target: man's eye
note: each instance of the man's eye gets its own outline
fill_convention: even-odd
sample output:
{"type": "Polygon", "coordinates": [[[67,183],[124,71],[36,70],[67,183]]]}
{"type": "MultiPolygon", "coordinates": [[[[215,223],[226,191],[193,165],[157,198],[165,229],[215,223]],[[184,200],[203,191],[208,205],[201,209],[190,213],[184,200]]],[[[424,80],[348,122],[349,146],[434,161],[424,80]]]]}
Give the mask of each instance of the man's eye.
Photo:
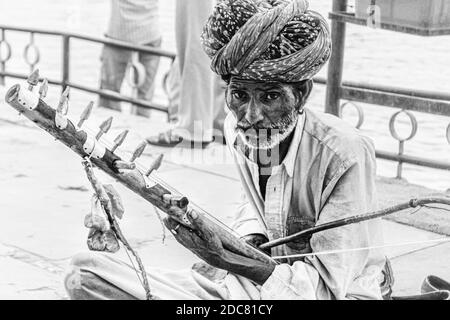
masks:
{"type": "Polygon", "coordinates": [[[280,94],[276,92],[269,92],[264,95],[264,99],[267,100],[271,101],[274,100],[278,99],[280,96],[280,94]]]}
{"type": "Polygon", "coordinates": [[[233,98],[240,100],[242,100],[246,99],[247,95],[244,91],[233,91],[232,94],[233,98]]]}

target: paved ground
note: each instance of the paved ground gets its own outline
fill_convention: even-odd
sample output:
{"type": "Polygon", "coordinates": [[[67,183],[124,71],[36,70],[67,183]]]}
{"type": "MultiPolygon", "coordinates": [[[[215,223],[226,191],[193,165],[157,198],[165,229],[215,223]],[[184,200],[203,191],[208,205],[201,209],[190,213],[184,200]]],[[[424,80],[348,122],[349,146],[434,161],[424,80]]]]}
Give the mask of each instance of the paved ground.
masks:
{"type": "MultiPolygon", "coordinates": [[[[66,299],[62,285],[63,275],[71,256],[78,252],[86,250],[86,230],[83,226],[83,218],[89,209],[90,191],[78,158],[66,148],[23,118],[19,117],[1,101],[0,104],[0,188],[2,192],[0,203],[2,222],[0,226],[0,299],[66,299]]],[[[222,221],[229,222],[240,197],[239,179],[223,145],[215,144],[205,150],[190,154],[182,150],[171,151],[148,147],[141,161],[148,164],[154,156],[165,150],[166,160],[159,172],[161,177],[206,210],[215,214],[222,221]]],[[[134,247],[138,249],[146,265],[176,269],[188,267],[197,260],[192,254],[177,244],[169,232],[162,244],[163,231],[152,207],[131,192],[117,184],[117,188],[123,197],[126,213],[122,223],[123,230],[134,247]]],[[[429,242],[425,244],[393,247],[386,250],[388,256],[392,258],[396,278],[395,293],[400,294],[414,294],[419,292],[421,282],[428,273],[450,279],[448,261],[450,254],[450,243],[438,244],[429,242]]],[[[401,224],[391,221],[384,221],[387,243],[429,240],[441,238],[447,233],[450,224],[441,212],[432,212],[423,217],[423,224],[406,219],[401,224]],[[422,230],[416,227],[437,231],[442,234],[422,230]],[[408,226],[404,223],[412,224],[417,227],[408,226]],[[439,222],[437,227],[434,219],[439,222]]],[[[111,114],[116,117],[109,137],[113,137],[124,128],[133,129],[121,151],[129,154],[146,135],[157,132],[165,126],[162,117],[155,115],[151,121],[97,109],[90,123],[94,126],[111,114]]],[[[382,196],[381,204],[389,204],[434,191],[381,177],[378,182],[378,188],[382,196]]],[[[105,176],[100,175],[105,183],[111,180],[105,176]]],[[[72,110],[76,114],[80,109],[72,110]]]]}

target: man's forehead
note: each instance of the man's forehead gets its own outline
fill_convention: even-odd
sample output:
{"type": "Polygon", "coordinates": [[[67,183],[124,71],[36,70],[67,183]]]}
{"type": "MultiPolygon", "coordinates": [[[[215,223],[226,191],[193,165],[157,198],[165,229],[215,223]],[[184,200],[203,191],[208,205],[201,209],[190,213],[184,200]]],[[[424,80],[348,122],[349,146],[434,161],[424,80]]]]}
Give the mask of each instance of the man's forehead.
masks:
{"type": "Polygon", "coordinates": [[[232,77],[230,81],[230,87],[245,88],[259,88],[265,90],[270,89],[274,89],[276,88],[281,89],[287,86],[288,84],[282,82],[274,81],[262,81],[256,80],[242,79],[234,77],[232,77]]]}

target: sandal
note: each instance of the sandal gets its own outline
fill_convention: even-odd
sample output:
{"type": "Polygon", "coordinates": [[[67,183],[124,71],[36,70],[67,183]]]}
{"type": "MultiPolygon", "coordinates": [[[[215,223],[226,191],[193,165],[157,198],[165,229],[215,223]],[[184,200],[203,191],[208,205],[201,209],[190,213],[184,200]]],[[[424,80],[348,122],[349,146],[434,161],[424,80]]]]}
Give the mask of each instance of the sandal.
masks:
{"type": "Polygon", "coordinates": [[[146,139],[147,143],[152,145],[164,147],[173,147],[177,146],[191,148],[197,148],[199,147],[204,148],[208,146],[211,142],[199,142],[188,140],[172,132],[172,130],[170,130],[161,133],[156,136],[151,136],[146,139]]]}
{"type": "Polygon", "coordinates": [[[168,131],[160,133],[159,134],[155,136],[151,136],[146,138],[148,144],[159,146],[168,147],[173,147],[182,142],[182,138],[172,133],[172,130],[168,130],[168,131]]]}

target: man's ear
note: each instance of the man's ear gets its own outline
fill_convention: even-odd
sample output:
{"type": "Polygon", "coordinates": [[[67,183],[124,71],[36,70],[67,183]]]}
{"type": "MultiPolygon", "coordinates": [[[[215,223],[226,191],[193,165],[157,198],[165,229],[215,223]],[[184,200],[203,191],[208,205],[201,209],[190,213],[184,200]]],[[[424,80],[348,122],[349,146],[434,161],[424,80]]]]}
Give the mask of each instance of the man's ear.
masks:
{"type": "Polygon", "coordinates": [[[307,100],[308,99],[313,87],[313,81],[314,80],[310,79],[297,84],[295,84],[298,94],[298,107],[300,108],[304,106],[307,100]]]}

